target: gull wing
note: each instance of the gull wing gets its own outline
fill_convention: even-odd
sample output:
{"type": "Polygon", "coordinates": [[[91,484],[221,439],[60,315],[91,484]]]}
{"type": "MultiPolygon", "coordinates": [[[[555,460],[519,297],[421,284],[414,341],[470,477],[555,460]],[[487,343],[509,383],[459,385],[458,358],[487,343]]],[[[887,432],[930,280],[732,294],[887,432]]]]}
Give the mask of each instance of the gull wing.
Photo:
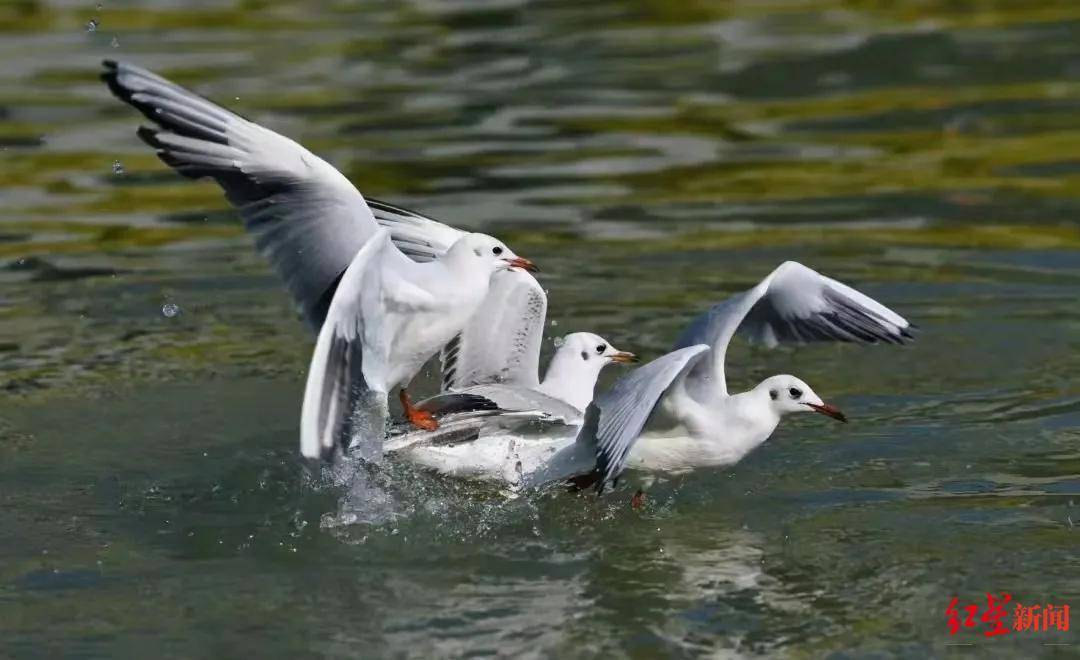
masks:
{"type": "Polygon", "coordinates": [[[309,323],[318,329],[324,318],[338,280],[359,250],[372,236],[378,227],[362,195],[338,170],[294,141],[235,114],[147,70],[127,63],[105,61],[102,77],[114,95],[139,110],[160,128],[141,127],[137,135],[155,150],[160,159],[181,174],[194,179],[210,177],[222,187],[229,202],[237,208],[248,230],[254,234],[257,246],[278,272],[309,323]]]}
{"type": "MultiPolygon", "coordinates": [[[[528,272],[517,270],[498,271],[492,276],[487,297],[467,326],[441,351],[443,390],[459,390],[473,386],[497,383],[532,388],[539,387],[539,359],[547,308],[547,295],[536,279],[528,272]]],[[[420,262],[433,260],[447,251],[465,233],[415,212],[375,200],[367,200],[377,222],[388,229],[395,246],[413,260],[420,262]]]]}
{"type": "Polygon", "coordinates": [[[686,376],[687,389],[698,401],[706,401],[710,393],[727,395],[724,365],[727,346],[737,331],[772,348],[782,342],[835,341],[868,344],[884,343],[903,344],[913,339],[913,327],[907,320],[883,305],[839,281],[826,277],[799,263],[790,261],[782,264],[757,285],[716,305],[693,320],[681,335],[674,348],[703,344],[711,346],[710,360],[701,360],[686,376]]]}
{"type": "Polygon", "coordinates": [[[534,277],[527,272],[516,270],[502,270],[492,276],[487,296],[468,324],[441,352],[443,389],[462,389],[477,385],[496,384],[510,385],[526,388],[539,387],[539,358],[547,307],[547,295],[534,277]]]}
{"type": "Polygon", "coordinates": [[[611,388],[591,403],[586,411],[584,422],[577,436],[577,442],[595,443],[599,478],[597,489],[599,493],[623,471],[630,452],[659,402],[674,382],[689,369],[699,362],[709,350],[709,346],[700,344],[673,351],[634,370],[617,380],[611,388]]]}

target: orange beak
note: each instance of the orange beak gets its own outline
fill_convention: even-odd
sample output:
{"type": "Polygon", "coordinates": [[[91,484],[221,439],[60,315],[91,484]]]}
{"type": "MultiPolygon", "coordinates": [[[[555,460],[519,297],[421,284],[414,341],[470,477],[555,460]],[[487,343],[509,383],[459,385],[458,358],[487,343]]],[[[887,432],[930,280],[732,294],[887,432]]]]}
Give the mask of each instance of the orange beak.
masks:
{"type": "Polygon", "coordinates": [[[635,363],[639,360],[636,355],[630,352],[623,351],[619,351],[610,356],[611,360],[616,363],[625,364],[635,363]]]}
{"type": "Polygon", "coordinates": [[[539,271],[539,268],[534,263],[527,259],[522,257],[516,257],[511,259],[505,259],[510,268],[519,268],[526,271],[533,272],[539,271]]]}
{"type": "Polygon", "coordinates": [[[814,411],[832,418],[844,423],[848,422],[846,417],[837,407],[827,404],[816,405],[818,404],[807,403],[814,411]]]}

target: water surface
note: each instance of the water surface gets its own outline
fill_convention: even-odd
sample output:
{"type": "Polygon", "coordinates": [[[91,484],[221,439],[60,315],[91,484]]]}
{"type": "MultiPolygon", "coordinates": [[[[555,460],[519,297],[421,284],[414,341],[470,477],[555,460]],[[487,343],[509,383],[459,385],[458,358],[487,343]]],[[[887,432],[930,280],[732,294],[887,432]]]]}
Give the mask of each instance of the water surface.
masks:
{"type": "Polygon", "coordinates": [[[1080,6],[1071,0],[694,2],[288,2],[213,0],[196,3],[18,1],[0,7],[0,462],[0,652],[17,656],[475,656],[576,657],[1069,655],[1076,633],[1017,633],[987,640],[978,629],[949,637],[944,612],[952,596],[982,604],[988,591],[1012,593],[1015,602],[1080,605],[1080,529],[1080,305],[1080,6]],[[299,405],[311,342],[283,292],[213,185],[187,182],[165,169],[133,135],[139,115],[111,98],[95,77],[103,57],[125,58],[155,69],[302,142],[341,168],[365,193],[500,236],[544,267],[552,335],[588,329],[648,358],[662,354],[693,315],[792,258],[856,286],[920,324],[920,340],[910,348],[817,346],[769,351],[739,343],[730,354],[730,385],[743,389],[774,373],[795,373],[850,415],[846,427],[822,418],[787,420],[769,442],[734,469],[704,471],[657,486],[645,511],[632,512],[625,490],[600,499],[555,491],[521,498],[396,467],[378,478],[379,494],[399,517],[381,525],[346,524],[360,493],[308,482],[295,458],[299,405]]]}

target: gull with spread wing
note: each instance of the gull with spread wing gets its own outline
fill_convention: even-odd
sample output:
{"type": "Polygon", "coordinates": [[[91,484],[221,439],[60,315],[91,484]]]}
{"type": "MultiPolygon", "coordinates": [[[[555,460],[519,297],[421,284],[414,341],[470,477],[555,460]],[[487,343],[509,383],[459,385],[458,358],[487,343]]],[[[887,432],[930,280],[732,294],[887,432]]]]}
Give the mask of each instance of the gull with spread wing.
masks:
{"type": "Polygon", "coordinates": [[[595,473],[599,491],[628,468],[651,472],[679,472],[701,467],[734,464],[770,437],[782,417],[793,413],[816,412],[843,422],[847,419],[838,409],[826,403],[803,381],[791,375],[770,376],[749,391],[733,394],[728,392],[724,362],[728,345],[737,331],[772,348],[782,342],[837,341],[864,344],[903,344],[913,339],[911,324],[901,316],[855,289],[790,260],[777,268],[756,286],[728,299],[697,317],[683,332],[673,351],[625,376],[590,406],[575,445],[595,450],[595,473]],[[657,407],[675,422],[672,429],[642,433],[657,407]]]}
{"type": "Polygon", "coordinates": [[[535,267],[489,235],[460,232],[438,257],[419,264],[393,245],[388,230],[380,228],[363,196],[340,172],[296,142],[241,117],[149,71],[130,64],[106,61],[102,78],[114,94],[150,118],[159,128],[140,127],[138,134],[165,163],[187,178],[213,178],[238,210],[257,245],[281,276],[309,324],[318,331],[301,413],[301,453],[308,458],[326,458],[343,449],[351,436],[359,440],[360,454],[373,457],[381,453],[387,413],[387,393],[397,386],[407,418],[418,426],[433,429],[438,427],[431,413],[414,408],[405,388],[424,363],[462,330],[485,299],[494,272],[535,267]]]}
{"type": "MultiPolygon", "coordinates": [[[[492,402],[503,411],[536,411],[571,423],[578,422],[590,402],[600,371],[610,363],[625,364],[636,360],[635,354],[617,349],[602,337],[591,333],[573,333],[565,336],[552,357],[542,382],[539,377],[539,361],[548,301],[546,292],[530,273],[519,270],[502,270],[492,276],[486,299],[462,330],[441,352],[443,393],[420,403],[416,407],[440,416],[469,410],[471,405],[492,402]]],[[[461,231],[418,213],[375,200],[368,200],[377,222],[388,230],[394,243],[412,259],[423,262],[439,258],[463,235],[461,231]]]]}

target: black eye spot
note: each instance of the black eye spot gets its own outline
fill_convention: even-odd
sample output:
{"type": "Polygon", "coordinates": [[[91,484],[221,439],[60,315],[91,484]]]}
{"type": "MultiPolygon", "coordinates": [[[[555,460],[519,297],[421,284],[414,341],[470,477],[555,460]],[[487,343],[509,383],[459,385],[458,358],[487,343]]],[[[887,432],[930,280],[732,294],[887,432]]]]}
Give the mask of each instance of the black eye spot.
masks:
{"type": "Polygon", "coordinates": [[[492,249],[493,254],[497,256],[502,254],[503,250],[503,248],[499,246],[497,246],[492,249]]]}
{"type": "Polygon", "coordinates": [[[770,398],[775,401],[778,397],[778,391],[774,389],[773,389],[769,391],[770,398]]]}
{"type": "Polygon", "coordinates": [[[596,350],[597,354],[601,354],[602,355],[605,351],[607,346],[603,344],[596,346],[596,350]]]}
{"type": "Polygon", "coordinates": [[[589,355],[586,350],[581,352],[582,359],[587,361],[589,359],[589,355]]]}
{"type": "Polygon", "coordinates": [[[802,390],[793,387],[789,389],[790,396],[794,399],[798,399],[802,394],[802,390]]]}

